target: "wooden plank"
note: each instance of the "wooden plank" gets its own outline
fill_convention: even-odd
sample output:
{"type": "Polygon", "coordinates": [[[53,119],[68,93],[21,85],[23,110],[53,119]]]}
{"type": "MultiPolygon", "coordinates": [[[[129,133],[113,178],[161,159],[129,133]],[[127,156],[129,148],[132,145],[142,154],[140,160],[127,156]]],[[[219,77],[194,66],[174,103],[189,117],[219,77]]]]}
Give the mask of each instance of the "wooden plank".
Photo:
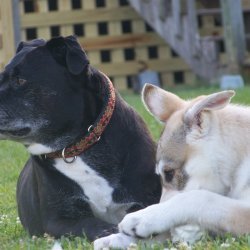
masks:
{"type": "Polygon", "coordinates": [[[22,29],[21,32],[21,39],[22,41],[26,40],[26,33],[24,29],[22,29]]]}
{"type": "Polygon", "coordinates": [[[62,0],[58,1],[59,12],[60,11],[71,10],[71,1],[67,0],[62,0]]]}
{"type": "Polygon", "coordinates": [[[109,8],[119,7],[118,2],[118,0],[109,0],[107,1],[106,2],[106,7],[109,8]]]}
{"type": "Polygon", "coordinates": [[[172,1],[172,6],[173,20],[175,32],[175,36],[179,37],[179,39],[182,35],[183,29],[182,31],[181,16],[181,5],[180,0],[174,0],[176,1],[172,1]]]}
{"type": "Polygon", "coordinates": [[[107,9],[109,8],[103,8],[91,10],[85,10],[63,11],[48,12],[40,13],[33,13],[21,15],[21,28],[36,27],[56,25],[63,25],[79,23],[90,23],[102,21],[114,21],[127,20],[127,19],[131,20],[139,18],[137,13],[130,7],[124,6],[126,7],[113,8],[107,9]]]}
{"type": "Polygon", "coordinates": [[[205,8],[203,9],[202,7],[201,9],[197,9],[197,15],[214,15],[219,14],[221,13],[221,9],[219,8],[213,8],[209,9],[205,8]]]}
{"type": "Polygon", "coordinates": [[[136,56],[137,60],[141,60],[146,61],[148,60],[147,52],[147,48],[144,46],[142,47],[141,45],[140,47],[136,47],[136,56]]]}
{"type": "Polygon", "coordinates": [[[15,48],[17,47],[21,40],[20,17],[19,0],[12,0],[12,8],[13,16],[13,28],[14,40],[14,44],[15,48]]]}
{"type": "MultiPolygon", "coordinates": [[[[147,33],[143,34],[129,34],[118,36],[92,37],[94,38],[88,37],[79,38],[79,40],[80,44],[87,50],[89,51],[101,49],[102,49],[125,48],[137,46],[154,45],[163,45],[165,44],[162,38],[161,38],[153,33],[147,33]]],[[[98,34],[94,34],[93,36],[97,35],[98,34]]]]}
{"type": "MultiPolygon", "coordinates": [[[[74,12],[71,9],[71,1],[65,0],[61,0],[57,3],[59,3],[59,12],[71,11],[74,12]]],[[[67,25],[63,25],[60,27],[60,31],[62,36],[68,36],[74,34],[72,25],[69,25],[65,24],[67,25]]]]}
{"type": "Polygon", "coordinates": [[[177,37],[174,28],[175,25],[172,17],[167,18],[163,22],[159,17],[158,5],[154,2],[156,1],[129,0],[130,4],[134,7],[147,22],[151,24],[151,25],[162,38],[184,59],[191,67],[194,72],[203,78],[209,80],[215,77],[218,72],[217,62],[213,63],[207,61],[206,54],[202,52],[202,49],[200,43],[200,38],[198,33],[198,29],[196,9],[196,0],[181,0],[181,23],[183,26],[182,32],[183,30],[182,38],[177,37]]]}
{"type": "Polygon", "coordinates": [[[196,48],[197,42],[198,28],[196,10],[195,1],[193,0],[187,0],[187,13],[188,29],[189,27],[188,33],[189,43],[189,47],[191,51],[192,56],[196,56],[198,51],[197,50],[197,46],[196,48]]]}
{"type": "Polygon", "coordinates": [[[88,58],[90,62],[92,65],[96,65],[101,63],[100,58],[100,52],[98,51],[91,51],[86,54],[88,54],[88,58]]]}
{"type": "Polygon", "coordinates": [[[0,69],[3,70],[4,68],[4,63],[0,62],[0,69]]]}
{"type": "MultiPolygon", "coordinates": [[[[222,13],[221,8],[217,8],[207,9],[200,8],[202,9],[197,9],[197,15],[215,15],[220,14],[222,13]]],[[[242,2],[243,12],[249,12],[250,10],[250,1],[248,0],[245,1],[247,2],[242,2]]]]}
{"type": "Polygon", "coordinates": [[[162,45],[157,47],[159,48],[158,49],[159,59],[169,59],[173,58],[171,56],[171,52],[169,47],[165,45],[166,46],[162,45]]]}
{"type": "MultiPolygon", "coordinates": [[[[59,12],[72,11],[71,6],[71,1],[67,0],[61,0],[59,1],[58,2],[59,12]]],[[[60,32],[62,36],[68,36],[74,34],[72,25],[62,25],[60,28],[60,32]]]]}
{"type": "Polygon", "coordinates": [[[20,13],[19,11],[20,15],[24,15],[24,2],[23,1],[19,1],[19,9],[20,13]]]}
{"type": "Polygon", "coordinates": [[[194,86],[196,83],[196,77],[193,72],[189,71],[185,71],[184,74],[185,83],[190,86],[194,86]]]}
{"type": "Polygon", "coordinates": [[[203,28],[206,29],[213,29],[214,27],[214,17],[210,15],[206,16],[204,16],[203,19],[203,28]]]}
{"type": "Polygon", "coordinates": [[[109,36],[122,35],[121,26],[121,22],[119,21],[112,21],[110,22],[109,23],[109,36]]]}
{"type": "Polygon", "coordinates": [[[162,87],[165,88],[169,87],[174,86],[174,84],[173,77],[171,72],[162,72],[160,75],[162,87]]]}
{"type": "Polygon", "coordinates": [[[49,39],[50,37],[50,32],[49,27],[39,27],[41,28],[37,29],[37,34],[38,38],[49,39]]]}
{"type": "Polygon", "coordinates": [[[226,46],[226,49],[228,57],[229,69],[231,73],[235,73],[239,71],[239,65],[244,62],[246,53],[246,44],[243,19],[242,10],[241,0],[220,0],[222,11],[224,30],[224,38],[226,46]]]}
{"type": "Polygon", "coordinates": [[[13,55],[15,51],[15,43],[13,23],[13,16],[12,1],[0,1],[0,9],[3,14],[2,15],[1,21],[2,25],[2,29],[4,33],[3,37],[3,62],[5,63],[10,60],[10,59],[13,55]]]}
{"type": "Polygon", "coordinates": [[[245,8],[250,7],[250,1],[248,0],[242,0],[242,4],[243,8],[245,8]]]}
{"type": "Polygon", "coordinates": [[[117,90],[121,91],[127,90],[127,80],[125,76],[115,76],[113,80],[113,83],[116,89],[119,89],[117,90]]]}
{"type": "Polygon", "coordinates": [[[0,49],[0,63],[4,63],[4,53],[3,49],[0,49]]]}
{"type": "Polygon", "coordinates": [[[204,28],[200,29],[200,33],[201,37],[206,36],[214,36],[216,40],[217,36],[222,36],[223,34],[223,28],[221,27],[217,27],[211,26],[209,27],[202,27],[204,28]]]}
{"type": "MultiPolygon", "coordinates": [[[[28,13],[30,14],[25,13],[25,16],[32,15],[36,16],[37,15],[43,15],[47,13],[48,13],[48,6],[47,1],[43,0],[39,0],[35,3],[37,3],[37,8],[38,8],[36,13],[28,13]]],[[[35,23],[33,27],[36,26],[35,23]]],[[[22,15],[21,18],[22,20],[22,15]]],[[[22,22],[21,25],[22,27],[22,22]]]]}
{"type": "Polygon", "coordinates": [[[61,30],[61,35],[64,36],[68,36],[73,34],[74,32],[73,33],[73,29],[72,25],[65,25],[61,27],[60,32],[61,30]]]}
{"type": "MultiPolygon", "coordinates": [[[[145,26],[144,22],[134,10],[130,6],[124,7],[119,6],[118,0],[106,0],[106,8],[95,8],[95,1],[88,1],[82,0],[82,9],[78,10],[71,10],[71,1],[67,0],[58,0],[59,7],[59,11],[48,11],[47,0],[36,0],[43,5],[43,9],[40,8],[38,12],[34,13],[24,13],[21,18],[22,32],[29,27],[36,27],[38,32],[38,36],[42,36],[47,39],[49,38],[49,26],[60,25],[60,30],[62,35],[68,35],[73,33],[73,24],[83,23],[85,33],[84,37],[79,38],[79,41],[88,54],[91,64],[104,71],[114,79],[114,82],[118,89],[127,89],[127,80],[126,76],[137,74],[138,68],[138,60],[144,60],[148,62],[150,68],[159,72],[166,77],[171,84],[173,83],[173,76],[172,71],[180,70],[188,72],[189,68],[187,64],[183,62],[181,58],[172,58],[170,51],[163,39],[153,32],[149,33],[145,32],[145,26]],[[133,33],[128,34],[122,34],[121,29],[121,20],[131,20],[133,33]],[[104,36],[98,35],[97,22],[108,22],[109,28],[109,34],[104,36]],[[148,60],[148,55],[147,46],[158,46],[159,59],[148,60]],[[136,58],[132,61],[124,61],[124,48],[134,48],[136,53],[136,58]],[[100,50],[104,49],[110,50],[111,54],[111,63],[102,63],[100,59],[100,50]]],[[[152,7],[154,1],[150,0],[151,4],[144,4],[152,7]]],[[[170,26],[174,27],[172,21],[170,26]]],[[[184,0],[174,0],[179,2],[184,0]]],[[[160,28],[160,23],[156,22],[160,28]]],[[[180,26],[182,21],[180,18],[180,25],[180,26]]]]}
{"type": "Polygon", "coordinates": [[[92,39],[94,43],[95,40],[96,39],[97,39],[98,36],[97,27],[96,23],[86,23],[85,26],[85,32],[86,38],[83,39],[89,39],[91,40],[92,37],[95,37],[95,39],[93,39],[92,39]]]}
{"type": "Polygon", "coordinates": [[[145,32],[145,26],[144,22],[140,19],[136,19],[138,20],[133,20],[132,23],[132,29],[133,33],[140,34],[144,34],[145,32]]]}
{"type": "Polygon", "coordinates": [[[111,54],[112,56],[112,61],[118,63],[124,62],[123,50],[121,49],[114,49],[111,54]]]}
{"type": "Polygon", "coordinates": [[[4,48],[3,47],[3,36],[4,35],[0,34],[0,49],[4,48]]]}
{"type": "Polygon", "coordinates": [[[80,0],[81,4],[81,9],[84,9],[84,2],[86,2],[86,0],[80,0]]]}
{"type": "MultiPolygon", "coordinates": [[[[92,65],[106,73],[107,75],[116,76],[120,76],[137,74],[138,66],[138,62],[136,61],[132,61],[130,62],[112,63],[98,64],[94,64],[92,65]]],[[[181,71],[183,71],[190,70],[189,66],[179,58],[174,58],[170,60],[151,60],[147,62],[150,69],[155,70],[159,72],[169,72],[173,71],[177,69],[181,71]]]]}
{"type": "Polygon", "coordinates": [[[86,10],[91,10],[95,9],[95,1],[92,0],[92,1],[87,0],[89,1],[84,0],[82,1],[83,9],[86,10]]]}

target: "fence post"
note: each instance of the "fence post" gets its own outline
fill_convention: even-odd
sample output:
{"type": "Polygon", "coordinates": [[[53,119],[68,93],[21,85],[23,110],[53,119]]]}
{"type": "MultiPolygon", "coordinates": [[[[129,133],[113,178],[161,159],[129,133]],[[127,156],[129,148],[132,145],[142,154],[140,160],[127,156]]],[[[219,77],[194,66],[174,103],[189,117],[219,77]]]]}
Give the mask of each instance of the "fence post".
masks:
{"type": "Polygon", "coordinates": [[[220,0],[222,12],[224,31],[224,39],[226,47],[227,57],[228,55],[229,68],[228,68],[231,73],[238,73],[240,65],[244,62],[246,50],[246,42],[245,37],[243,17],[242,10],[241,0],[220,0]]]}
{"type": "Polygon", "coordinates": [[[12,0],[12,5],[13,21],[14,38],[14,41],[15,49],[20,42],[21,40],[21,34],[20,19],[20,15],[19,0],[12,0]]]}

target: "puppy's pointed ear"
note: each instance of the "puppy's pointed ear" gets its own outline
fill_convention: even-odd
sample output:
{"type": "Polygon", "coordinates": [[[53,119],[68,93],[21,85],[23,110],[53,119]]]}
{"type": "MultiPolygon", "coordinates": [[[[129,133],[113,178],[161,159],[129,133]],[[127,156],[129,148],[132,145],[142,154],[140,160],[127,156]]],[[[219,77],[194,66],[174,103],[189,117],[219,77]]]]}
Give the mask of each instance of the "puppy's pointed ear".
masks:
{"type": "Polygon", "coordinates": [[[184,107],[185,103],[185,101],[181,99],[177,96],[160,88],[150,84],[146,84],[143,89],[142,92],[142,100],[147,110],[154,116],[159,120],[163,122],[166,122],[169,117],[176,111],[184,107]]]}
{"type": "Polygon", "coordinates": [[[16,53],[20,52],[24,47],[37,47],[45,45],[46,41],[45,43],[45,40],[41,39],[34,39],[34,40],[27,42],[21,41],[18,45],[16,51],[16,53]]]}
{"type": "Polygon", "coordinates": [[[79,75],[85,68],[89,63],[85,52],[84,52],[74,36],[70,36],[66,37],[60,37],[52,38],[52,39],[48,41],[46,45],[57,62],[67,67],[70,72],[75,75],[79,75]]]}
{"type": "Polygon", "coordinates": [[[227,91],[224,91],[216,93],[206,96],[202,97],[189,108],[187,110],[184,115],[184,123],[190,126],[195,123],[200,122],[199,120],[200,115],[202,111],[207,111],[218,110],[223,108],[230,103],[231,99],[235,94],[235,92],[231,90],[227,91]]]}

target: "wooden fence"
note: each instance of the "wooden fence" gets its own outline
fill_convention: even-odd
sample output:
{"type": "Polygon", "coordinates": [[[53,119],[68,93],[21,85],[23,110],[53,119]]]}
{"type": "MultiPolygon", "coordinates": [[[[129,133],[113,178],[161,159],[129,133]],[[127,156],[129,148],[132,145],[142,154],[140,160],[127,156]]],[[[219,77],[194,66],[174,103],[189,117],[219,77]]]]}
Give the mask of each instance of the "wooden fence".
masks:
{"type": "MultiPolygon", "coordinates": [[[[56,36],[61,35],[65,36],[73,34],[77,35],[82,46],[87,52],[91,64],[108,74],[119,89],[125,89],[131,86],[131,78],[138,73],[139,67],[138,61],[144,61],[148,64],[150,69],[157,70],[160,74],[161,80],[164,85],[185,84],[193,84],[195,81],[195,76],[184,61],[166,45],[164,41],[154,32],[125,0],[19,0],[21,36],[22,40],[30,40],[39,37],[46,39],[56,36]]],[[[11,0],[0,0],[0,63],[2,67],[15,51],[11,42],[13,39],[11,32],[2,32],[6,30],[10,31],[12,26],[11,17],[6,13],[11,13],[11,0]]],[[[222,31],[220,19],[213,15],[199,15],[200,30],[202,35],[222,35],[222,31]]],[[[222,58],[224,53],[223,42],[219,43],[222,58]]],[[[250,3],[246,2],[250,6],[250,3]]]]}
{"type": "Polygon", "coordinates": [[[0,68],[1,70],[4,66],[9,60],[12,57],[15,50],[13,23],[12,8],[12,2],[10,1],[9,1],[4,0],[0,1],[0,68]]]}

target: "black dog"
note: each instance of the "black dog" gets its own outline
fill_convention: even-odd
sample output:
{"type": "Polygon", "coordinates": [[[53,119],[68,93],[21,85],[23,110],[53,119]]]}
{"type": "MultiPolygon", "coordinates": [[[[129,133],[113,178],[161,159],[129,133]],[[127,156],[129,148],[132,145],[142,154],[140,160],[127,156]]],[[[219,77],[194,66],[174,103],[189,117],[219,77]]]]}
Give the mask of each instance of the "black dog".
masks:
{"type": "Polygon", "coordinates": [[[16,55],[5,68],[0,77],[0,139],[8,139],[23,143],[31,154],[31,156],[20,175],[17,187],[17,199],[19,215],[23,225],[31,235],[39,235],[47,233],[56,237],[63,235],[86,235],[91,241],[97,237],[106,235],[116,231],[116,225],[126,213],[139,209],[159,201],[161,189],[159,179],[154,173],[155,163],[155,146],[141,118],[114,92],[112,84],[106,76],[90,66],[86,55],[74,37],[64,37],[55,38],[48,41],[37,39],[30,42],[22,42],[18,47],[16,55]]]}

